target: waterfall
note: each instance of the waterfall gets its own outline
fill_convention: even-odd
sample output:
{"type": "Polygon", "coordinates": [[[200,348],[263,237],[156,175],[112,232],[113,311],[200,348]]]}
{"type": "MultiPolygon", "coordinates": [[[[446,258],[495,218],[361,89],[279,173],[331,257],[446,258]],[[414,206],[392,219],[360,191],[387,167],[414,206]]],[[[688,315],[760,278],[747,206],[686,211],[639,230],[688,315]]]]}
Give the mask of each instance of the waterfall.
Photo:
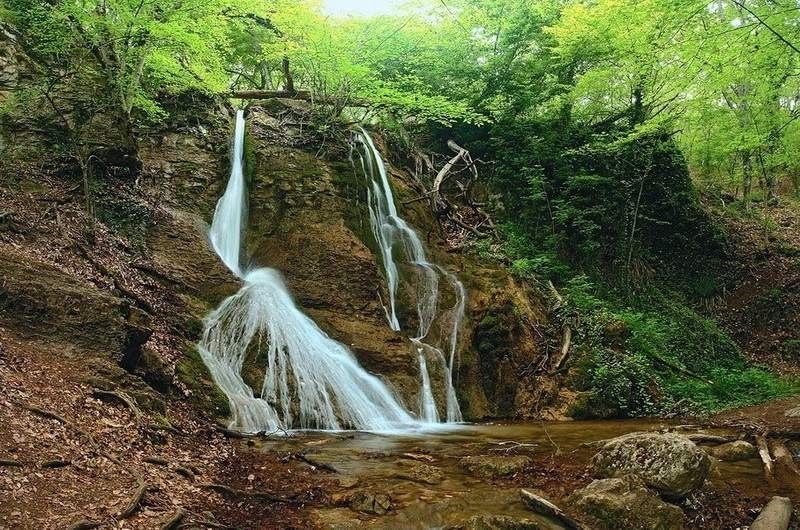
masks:
{"type": "Polygon", "coordinates": [[[217,205],[209,236],[213,248],[227,267],[244,282],[240,291],[227,299],[205,319],[204,330],[198,349],[215,382],[228,398],[231,411],[230,428],[248,432],[284,432],[295,428],[337,430],[347,428],[377,431],[390,431],[412,427],[418,424],[379,379],[365,371],[346,347],[330,338],[308,317],[297,308],[279,272],[269,268],[244,269],[240,260],[246,208],[246,198],[243,168],[243,151],[245,131],[244,112],[239,110],[236,117],[231,174],[226,190],[217,205]],[[244,369],[252,375],[254,368],[245,366],[248,360],[256,358],[266,365],[258,396],[243,377],[244,369]]]}
{"type": "Polygon", "coordinates": [[[356,135],[356,146],[361,168],[366,180],[367,199],[371,228],[379,249],[388,292],[388,303],[384,308],[390,328],[399,332],[401,327],[397,317],[397,293],[400,283],[398,264],[394,255],[401,251],[407,262],[416,269],[416,310],[419,324],[411,341],[416,351],[419,365],[421,386],[419,404],[419,417],[427,422],[439,422],[439,415],[431,385],[428,365],[433,362],[442,367],[444,378],[446,421],[458,422],[463,420],[453,385],[453,372],[457,348],[458,336],[465,309],[465,289],[456,276],[428,260],[424,246],[417,232],[398,214],[385,165],[370,135],[362,128],[356,135]],[[448,310],[439,313],[440,278],[445,279],[452,289],[456,303],[448,310]],[[442,348],[432,345],[428,339],[437,318],[443,334],[447,336],[446,346],[448,353],[447,359],[442,348]]]}

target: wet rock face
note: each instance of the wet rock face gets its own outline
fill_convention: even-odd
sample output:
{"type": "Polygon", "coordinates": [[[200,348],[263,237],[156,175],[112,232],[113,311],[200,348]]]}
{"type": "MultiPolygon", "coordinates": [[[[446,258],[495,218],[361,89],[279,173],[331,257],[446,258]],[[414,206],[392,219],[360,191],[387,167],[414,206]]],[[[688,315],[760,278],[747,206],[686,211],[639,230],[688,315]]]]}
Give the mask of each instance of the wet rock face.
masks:
{"type": "Polygon", "coordinates": [[[622,477],[594,481],[583,489],[577,491],[567,499],[567,503],[593,520],[595,524],[590,527],[605,530],[678,530],[684,527],[684,514],[680,509],[661,500],[656,494],[649,490],[641,479],[633,475],[627,475],[622,477]]]}
{"type": "Polygon", "coordinates": [[[757,450],[753,445],[748,442],[742,440],[738,440],[733,442],[723,444],[709,449],[709,453],[716,458],[722,461],[729,461],[729,462],[745,460],[756,456],[757,450]]]}
{"type": "Polygon", "coordinates": [[[706,453],[685,437],[676,434],[642,433],[633,433],[610,440],[592,459],[592,470],[596,476],[604,478],[615,478],[631,474],[639,477],[649,486],[668,498],[684,498],[703,484],[709,472],[710,460],[706,453]]]}
{"type": "Polygon", "coordinates": [[[466,456],[459,461],[460,465],[470,473],[483,478],[492,478],[512,475],[523,470],[527,466],[531,463],[530,458],[525,456],[466,456]]]}

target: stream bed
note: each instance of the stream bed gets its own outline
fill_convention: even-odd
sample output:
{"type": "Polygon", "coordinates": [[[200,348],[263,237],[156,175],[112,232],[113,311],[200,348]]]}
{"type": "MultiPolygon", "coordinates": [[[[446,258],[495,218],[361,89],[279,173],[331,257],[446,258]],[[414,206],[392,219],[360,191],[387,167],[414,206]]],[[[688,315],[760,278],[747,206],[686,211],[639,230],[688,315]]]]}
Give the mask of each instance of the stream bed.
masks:
{"type": "MultiPolygon", "coordinates": [[[[586,466],[597,448],[596,442],[632,432],[676,430],[732,435],[731,431],[709,430],[662,421],[635,420],[631,421],[594,421],[478,424],[443,427],[436,431],[389,435],[361,432],[339,433],[307,432],[280,439],[267,439],[253,442],[258,450],[303,454],[313,463],[322,464],[318,471],[338,484],[342,496],[362,495],[362,511],[350,506],[315,508],[314,519],[321,527],[338,529],[361,528],[399,529],[462,528],[473,517],[500,516],[533,522],[545,529],[561,529],[560,525],[526,509],[518,494],[521,487],[536,490],[557,503],[592,480],[586,466]],[[465,468],[464,457],[504,456],[509,461],[530,459],[523,468],[503,476],[481,476],[465,468]]],[[[764,478],[760,460],[755,458],[735,463],[716,462],[709,479],[725,491],[734,492],[746,502],[758,502],[774,488],[764,478]]],[[[710,496],[709,503],[717,502],[710,496]]]]}

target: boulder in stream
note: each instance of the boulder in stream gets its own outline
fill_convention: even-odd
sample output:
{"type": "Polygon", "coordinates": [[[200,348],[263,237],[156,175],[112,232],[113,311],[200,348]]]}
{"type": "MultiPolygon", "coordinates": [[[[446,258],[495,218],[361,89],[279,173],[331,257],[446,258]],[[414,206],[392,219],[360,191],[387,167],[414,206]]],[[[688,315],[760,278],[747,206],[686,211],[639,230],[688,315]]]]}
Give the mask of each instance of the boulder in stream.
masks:
{"type": "Polygon", "coordinates": [[[470,473],[483,478],[492,478],[506,476],[514,474],[522,470],[532,462],[528,456],[507,456],[493,455],[489,456],[479,455],[463,457],[460,461],[460,465],[470,473]]]}
{"type": "Polygon", "coordinates": [[[679,508],[663,501],[647,487],[642,479],[634,475],[594,481],[584,488],[572,494],[566,501],[569,505],[594,520],[595,524],[590,527],[602,530],[681,530],[684,525],[684,514],[679,508]]]}
{"type": "Polygon", "coordinates": [[[593,458],[591,463],[594,474],[602,478],[613,478],[631,474],[639,476],[646,484],[668,498],[682,499],[700,487],[704,482],[709,472],[711,463],[708,455],[684,436],[671,433],[633,433],[609,440],[593,458]]]}
{"type": "Polygon", "coordinates": [[[729,462],[745,460],[755,457],[758,453],[755,446],[743,440],[738,440],[713,447],[708,450],[709,454],[722,461],[729,461],[729,462]]]}
{"type": "Polygon", "coordinates": [[[431,485],[435,485],[443,482],[444,476],[440,468],[426,464],[412,463],[408,468],[398,473],[395,477],[415,482],[431,485]]]}
{"type": "Polygon", "coordinates": [[[352,510],[364,513],[376,515],[384,515],[393,509],[393,505],[390,496],[386,494],[362,491],[354,494],[348,498],[349,502],[349,506],[352,510]]]}

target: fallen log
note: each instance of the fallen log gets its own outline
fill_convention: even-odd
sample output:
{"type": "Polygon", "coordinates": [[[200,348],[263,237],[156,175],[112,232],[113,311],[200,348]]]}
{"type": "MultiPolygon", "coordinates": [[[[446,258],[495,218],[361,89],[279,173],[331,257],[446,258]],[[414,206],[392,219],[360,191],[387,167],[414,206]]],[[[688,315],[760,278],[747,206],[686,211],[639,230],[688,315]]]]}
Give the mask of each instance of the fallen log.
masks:
{"type": "Polygon", "coordinates": [[[792,455],[786,446],[783,441],[775,441],[772,446],[772,453],[774,456],[774,462],[783,466],[788,470],[795,474],[800,474],[792,456],[792,455]]]}
{"type": "MultiPolygon", "coordinates": [[[[441,186],[451,171],[454,165],[464,158],[468,151],[462,148],[458,148],[457,154],[448,161],[438,173],[435,178],[433,184],[432,192],[435,208],[440,211],[445,209],[446,207],[442,198],[440,190],[441,186]]],[[[452,148],[451,144],[452,140],[447,143],[452,148]]],[[[456,143],[452,143],[452,145],[457,147],[456,143]]]]}
{"type": "Polygon", "coordinates": [[[570,326],[565,324],[563,328],[562,348],[558,358],[554,366],[554,370],[557,371],[561,368],[564,363],[569,355],[571,343],[572,331],[570,326]]]}
{"type": "Polygon", "coordinates": [[[309,465],[313,468],[317,468],[332,473],[340,473],[337,469],[331,465],[317,460],[312,457],[306,455],[302,453],[296,453],[291,456],[309,465]]]}
{"type": "Polygon", "coordinates": [[[522,500],[526,507],[532,511],[546,517],[552,518],[570,530],[583,530],[584,528],[579,522],[569,516],[561,509],[548,500],[529,491],[521,488],[520,495],[522,500]]]}
{"type": "Polygon", "coordinates": [[[775,475],[778,480],[796,491],[800,491],[800,471],[795,463],[792,455],[783,441],[779,440],[772,444],[772,451],[775,467],[775,475]]]}
{"type": "Polygon", "coordinates": [[[769,448],[765,436],[756,436],[755,439],[759,454],[760,457],[764,465],[765,474],[768,478],[772,478],[773,474],[773,463],[772,459],[770,455],[769,448]]]}
{"type": "Polygon", "coordinates": [[[762,510],[759,515],[750,527],[750,530],[785,530],[788,528],[792,514],[792,504],[789,498],[784,497],[774,496],[770,501],[762,510]]]}
{"type": "Polygon", "coordinates": [[[297,91],[277,90],[249,90],[245,91],[236,91],[225,94],[227,97],[235,99],[257,100],[280,99],[292,99],[327,105],[340,105],[345,104],[349,107],[381,107],[386,105],[380,104],[374,104],[362,99],[350,100],[340,99],[333,97],[316,95],[304,90],[297,91]]]}

